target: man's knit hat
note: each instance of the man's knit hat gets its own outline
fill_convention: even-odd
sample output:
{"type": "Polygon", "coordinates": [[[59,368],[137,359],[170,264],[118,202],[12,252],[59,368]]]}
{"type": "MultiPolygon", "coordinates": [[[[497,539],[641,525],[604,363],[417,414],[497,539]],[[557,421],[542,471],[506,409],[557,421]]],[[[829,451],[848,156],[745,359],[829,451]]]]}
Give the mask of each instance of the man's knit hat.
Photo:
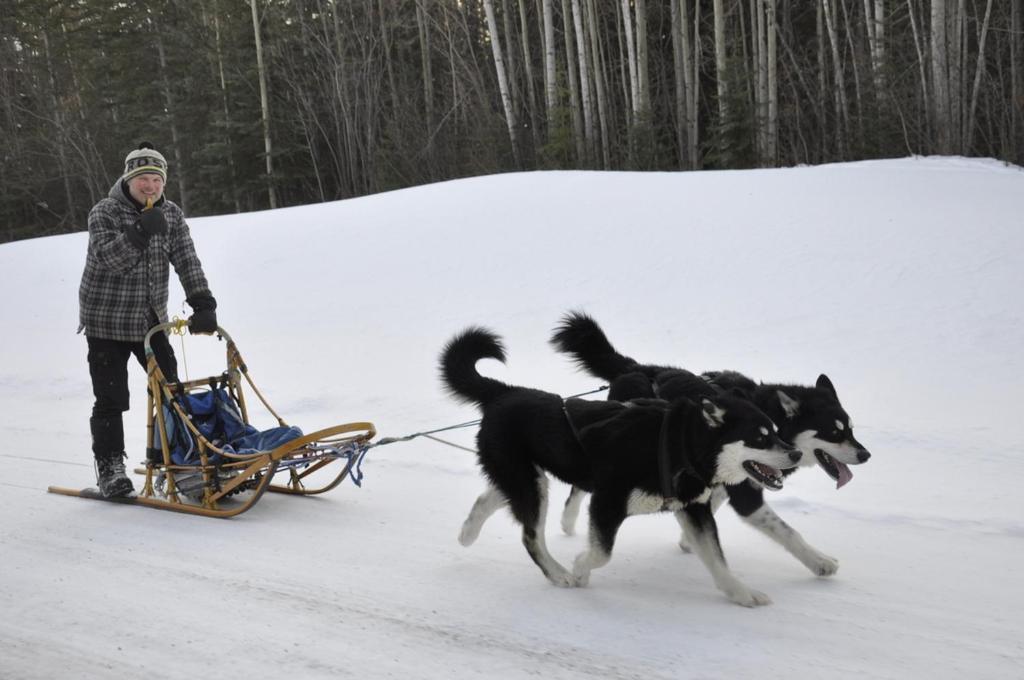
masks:
{"type": "Polygon", "coordinates": [[[124,173],[122,179],[127,181],[141,174],[152,173],[160,175],[166,183],[167,177],[167,162],[163,155],[154,149],[150,142],[142,142],[137,149],[132,151],[126,155],[124,173]]]}

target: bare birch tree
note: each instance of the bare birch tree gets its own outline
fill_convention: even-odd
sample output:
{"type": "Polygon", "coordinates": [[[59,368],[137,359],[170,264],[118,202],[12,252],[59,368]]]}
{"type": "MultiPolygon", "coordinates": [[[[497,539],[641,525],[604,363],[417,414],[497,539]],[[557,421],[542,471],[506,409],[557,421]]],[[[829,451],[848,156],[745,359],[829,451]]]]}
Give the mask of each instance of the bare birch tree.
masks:
{"type": "Polygon", "coordinates": [[[825,24],[828,32],[829,44],[831,48],[834,78],[834,95],[836,119],[836,146],[840,154],[845,153],[846,143],[849,121],[849,109],[847,101],[844,72],[840,54],[839,38],[837,32],[836,18],[832,0],[821,0],[825,24]]]}
{"type": "Polygon", "coordinates": [[[520,23],[520,30],[522,54],[524,63],[524,76],[526,81],[527,91],[528,111],[531,123],[531,131],[535,149],[540,145],[539,135],[540,131],[539,120],[537,116],[537,99],[529,37],[530,28],[527,19],[526,4],[527,0],[518,0],[520,23]]]}
{"type": "Polygon", "coordinates": [[[947,7],[946,44],[948,64],[948,77],[950,144],[950,154],[960,149],[963,138],[965,74],[964,61],[964,47],[966,16],[965,0],[948,0],[947,7]]]}
{"type": "Polygon", "coordinates": [[[1011,1],[1010,36],[1010,67],[1011,91],[1010,114],[1011,121],[1010,132],[1012,153],[1017,163],[1024,163],[1024,101],[1024,87],[1021,61],[1024,57],[1024,50],[1021,45],[1024,40],[1024,22],[1022,22],[1022,10],[1020,1],[1011,1]]]}
{"type": "Polygon", "coordinates": [[[675,127],[677,147],[680,167],[685,168],[691,167],[687,138],[688,130],[689,100],[691,96],[689,78],[689,57],[688,50],[684,48],[684,42],[688,37],[688,25],[682,15],[686,5],[679,0],[671,0],[670,6],[671,24],[671,35],[673,50],[673,64],[675,116],[675,127]]]}
{"type": "Polygon", "coordinates": [[[164,110],[168,118],[168,126],[171,132],[173,157],[176,168],[175,173],[178,198],[185,214],[189,212],[188,174],[182,159],[181,139],[175,114],[174,98],[172,94],[170,80],[168,76],[168,67],[165,46],[158,26],[154,21],[154,33],[160,70],[160,79],[161,91],[164,101],[164,110]]]}
{"type": "Polygon", "coordinates": [[[222,44],[220,14],[215,3],[213,15],[214,37],[214,48],[213,58],[215,62],[216,81],[219,89],[222,119],[223,141],[227,157],[229,172],[231,197],[236,213],[241,212],[242,208],[240,199],[231,134],[232,121],[225,70],[225,60],[222,44]]]}
{"type": "Polygon", "coordinates": [[[634,39],[632,15],[629,0],[621,0],[623,24],[625,28],[624,32],[627,54],[627,64],[629,80],[629,88],[627,99],[629,104],[628,109],[631,114],[627,124],[632,128],[633,120],[638,114],[640,98],[639,91],[637,55],[634,39]]]}
{"type": "MultiPolygon", "coordinates": [[[[689,144],[693,169],[701,168],[702,164],[699,152],[699,119],[698,110],[700,95],[700,80],[702,47],[700,30],[701,26],[701,5],[699,0],[694,5],[693,32],[693,39],[692,52],[694,56],[691,83],[692,96],[689,103],[690,107],[689,119],[690,123],[689,144]]],[[[685,17],[685,4],[687,0],[683,0],[684,4],[683,16],[685,17]]]]}
{"type": "Polygon", "coordinates": [[[879,96],[885,96],[885,90],[886,86],[885,75],[887,67],[886,30],[886,0],[875,0],[874,16],[875,20],[875,30],[874,30],[877,61],[875,68],[877,75],[877,79],[876,86],[879,91],[879,96]]]}
{"type": "Polygon", "coordinates": [[[585,31],[579,0],[571,0],[573,21],[577,46],[580,80],[580,86],[584,123],[584,132],[586,155],[586,163],[592,162],[594,151],[594,139],[595,135],[593,106],[591,97],[590,68],[585,31]]]}
{"type": "Polygon", "coordinates": [[[260,27],[260,23],[255,0],[250,0],[252,16],[259,82],[264,143],[266,171],[266,178],[268,193],[269,205],[271,209],[277,208],[277,200],[273,174],[272,143],[270,129],[270,112],[266,70],[264,63],[260,27]]]}
{"type": "Polygon", "coordinates": [[[416,13],[417,31],[419,39],[425,118],[425,144],[424,149],[428,162],[428,172],[431,179],[436,177],[436,161],[433,141],[434,137],[435,116],[434,107],[434,92],[430,28],[428,20],[429,10],[424,0],[416,0],[416,13]]]}
{"type": "Polygon", "coordinates": [[[521,167],[520,156],[516,132],[517,122],[505,67],[505,60],[503,56],[493,0],[484,0],[484,5],[489,34],[501,99],[503,105],[510,142],[516,167],[521,167]]]}
{"type": "Polygon", "coordinates": [[[932,0],[931,11],[931,56],[932,78],[932,111],[936,148],[939,153],[947,154],[952,152],[950,104],[948,81],[949,76],[948,63],[946,21],[946,0],[932,0]]]}
{"type": "Polygon", "coordinates": [[[44,30],[41,35],[45,58],[52,109],[51,118],[55,133],[57,162],[64,191],[65,211],[61,218],[61,224],[70,223],[74,212],[74,196],[71,186],[71,174],[66,156],[66,146],[64,142],[67,136],[64,113],[59,100],[59,94],[55,67],[48,32],[44,30]]]}
{"type": "Polygon", "coordinates": [[[765,155],[762,160],[767,166],[775,166],[778,162],[778,79],[777,30],[776,0],[765,0],[766,4],[767,60],[767,110],[765,155]]]}
{"type": "Polygon", "coordinates": [[[985,62],[985,51],[993,2],[991,0],[987,0],[985,13],[978,39],[978,51],[973,85],[970,99],[969,110],[962,151],[962,155],[969,155],[973,146],[975,127],[976,122],[975,118],[985,62]]]}
{"type": "Polygon", "coordinates": [[[634,0],[636,16],[637,93],[639,100],[637,107],[638,112],[645,120],[648,125],[651,121],[647,120],[651,111],[650,81],[649,72],[648,25],[647,17],[646,0],[634,0]]]}
{"type": "Polygon", "coordinates": [[[759,165],[765,165],[767,153],[768,59],[765,0],[752,0],[752,22],[751,29],[753,36],[753,66],[755,74],[755,125],[756,153],[759,165]]]}
{"type": "Polygon", "coordinates": [[[718,106],[720,125],[724,125],[728,119],[727,59],[725,25],[725,12],[723,0],[713,0],[714,24],[714,40],[715,66],[718,101],[718,106]]]}
{"type": "Polygon", "coordinates": [[[570,96],[570,113],[573,131],[573,136],[577,159],[583,163],[587,157],[586,142],[583,122],[581,118],[581,98],[578,74],[578,62],[575,45],[572,15],[569,4],[570,0],[562,0],[563,31],[567,64],[566,70],[570,96]]]}
{"type": "Polygon", "coordinates": [[[586,0],[586,15],[588,20],[591,54],[591,62],[593,66],[593,77],[595,85],[597,108],[600,130],[600,139],[602,155],[602,168],[611,169],[611,157],[609,124],[610,108],[607,98],[606,74],[603,57],[600,47],[600,36],[597,24],[596,0],[586,0]]]}
{"type": "Polygon", "coordinates": [[[554,118],[557,102],[556,48],[555,44],[554,15],[552,0],[543,0],[542,17],[543,17],[545,92],[546,117],[549,135],[554,123],[554,118]]]}

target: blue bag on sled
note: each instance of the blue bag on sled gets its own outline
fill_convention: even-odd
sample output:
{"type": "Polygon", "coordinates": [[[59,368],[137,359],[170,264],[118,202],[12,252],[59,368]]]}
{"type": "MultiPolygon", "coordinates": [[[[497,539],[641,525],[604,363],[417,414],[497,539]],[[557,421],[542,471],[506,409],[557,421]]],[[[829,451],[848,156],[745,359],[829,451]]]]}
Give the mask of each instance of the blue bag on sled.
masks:
{"type": "MultiPolygon", "coordinates": [[[[192,424],[209,442],[227,453],[240,454],[252,454],[274,449],[304,435],[297,426],[280,426],[262,431],[244,422],[240,410],[232,397],[222,388],[215,388],[208,391],[189,394],[176,398],[183,410],[187,413],[192,424]]],[[[182,421],[178,412],[165,404],[163,410],[165,427],[172,463],[179,465],[194,465],[200,463],[199,448],[193,433],[182,421]]],[[[154,433],[153,448],[160,452],[161,446],[159,431],[154,433]]],[[[222,459],[222,455],[211,452],[207,459],[211,463],[217,463],[222,459]]]]}

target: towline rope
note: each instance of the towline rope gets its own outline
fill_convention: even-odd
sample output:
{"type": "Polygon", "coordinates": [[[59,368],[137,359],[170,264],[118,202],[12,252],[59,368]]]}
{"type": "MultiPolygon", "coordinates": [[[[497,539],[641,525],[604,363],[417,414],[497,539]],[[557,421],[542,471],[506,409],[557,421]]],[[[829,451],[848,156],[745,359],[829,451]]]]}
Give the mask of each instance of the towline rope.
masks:
{"type": "MultiPolygon", "coordinates": [[[[478,425],[481,421],[481,419],[474,420],[426,431],[418,432],[399,437],[387,437],[366,445],[363,448],[367,450],[374,447],[400,442],[408,441],[420,437],[425,437],[437,442],[463,450],[475,453],[475,449],[471,449],[467,447],[433,436],[438,433],[478,425]]],[[[565,399],[581,397],[601,392],[608,389],[608,385],[603,385],[595,389],[566,397],[565,399]]]]}

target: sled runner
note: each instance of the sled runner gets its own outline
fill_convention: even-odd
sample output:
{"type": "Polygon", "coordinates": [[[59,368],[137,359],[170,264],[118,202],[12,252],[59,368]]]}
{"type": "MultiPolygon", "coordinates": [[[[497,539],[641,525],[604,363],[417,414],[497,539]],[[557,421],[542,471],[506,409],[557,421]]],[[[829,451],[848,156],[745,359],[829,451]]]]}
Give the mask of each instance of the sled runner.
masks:
{"type": "Polygon", "coordinates": [[[145,467],[134,470],[145,478],[139,495],[121,498],[103,498],[95,488],[75,489],[51,486],[48,491],[52,493],[117,502],[212,517],[229,517],[248,511],[266,491],[296,495],[315,495],[331,490],[349,476],[357,486],[361,481],[360,464],[376,431],[370,422],[346,423],[304,435],[299,428],[288,425],[272,408],[255,385],[235,343],[220,326],[216,334],[226,342],[227,368],[220,376],[169,384],[157,363],[149,341],[156,332],[170,331],[181,335],[189,322],[177,320],[151,328],[145,339],[148,381],[147,439],[149,446],[145,467]],[[243,381],[278,423],[277,427],[262,432],[250,423],[243,381]]]}

